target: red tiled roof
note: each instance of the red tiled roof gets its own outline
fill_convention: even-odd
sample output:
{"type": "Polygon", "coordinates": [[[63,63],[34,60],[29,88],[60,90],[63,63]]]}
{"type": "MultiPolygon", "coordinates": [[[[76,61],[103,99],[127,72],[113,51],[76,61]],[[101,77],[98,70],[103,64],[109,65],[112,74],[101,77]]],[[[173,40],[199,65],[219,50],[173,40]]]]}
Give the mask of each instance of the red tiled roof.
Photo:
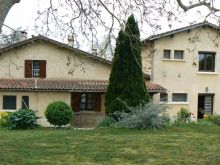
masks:
{"type": "MultiPolygon", "coordinates": [[[[0,79],[0,90],[10,90],[31,91],[63,91],[84,92],[106,92],[108,84],[108,81],[102,80],[58,80],[38,79],[0,79]]],[[[167,90],[166,89],[157,84],[153,83],[149,81],[146,81],[146,85],[148,89],[149,92],[164,92],[167,90]]]]}

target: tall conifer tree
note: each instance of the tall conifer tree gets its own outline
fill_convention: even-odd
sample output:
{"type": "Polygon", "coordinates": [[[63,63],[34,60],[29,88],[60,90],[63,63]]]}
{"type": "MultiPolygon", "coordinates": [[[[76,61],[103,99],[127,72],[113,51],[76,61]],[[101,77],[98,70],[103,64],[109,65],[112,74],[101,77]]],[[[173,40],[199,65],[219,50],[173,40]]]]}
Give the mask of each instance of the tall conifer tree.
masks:
{"type": "Polygon", "coordinates": [[[141,103],[143,104],[149,101],[149,96],[145,84],[142,70],[141,53],[141,47],[140,34],[139,30],[138,25],[133,15],[128,18],[124,31],[120,31],[116,43],[116,47],[112,67],[111,76],[110,74],[109,84],[106,95],[106,100],[105,104],[107,113],[112,113],[116,111],[128,111],[127,106],[133,107],[138,105],[141,103]]]}

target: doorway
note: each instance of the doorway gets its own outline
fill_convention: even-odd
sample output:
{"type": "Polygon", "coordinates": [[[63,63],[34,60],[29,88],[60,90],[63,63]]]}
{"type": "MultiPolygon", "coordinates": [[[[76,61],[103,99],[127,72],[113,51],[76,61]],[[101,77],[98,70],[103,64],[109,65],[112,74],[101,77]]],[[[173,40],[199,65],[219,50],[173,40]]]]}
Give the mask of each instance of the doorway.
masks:
{"type": "Polygon", "coordinates": [[[213,113],[213,104],[214,94],[199,94],[198,97],[198,111],[197,115],[198,119],[202,119],[204,116],[205,115],[212,115],[213,113]]]}

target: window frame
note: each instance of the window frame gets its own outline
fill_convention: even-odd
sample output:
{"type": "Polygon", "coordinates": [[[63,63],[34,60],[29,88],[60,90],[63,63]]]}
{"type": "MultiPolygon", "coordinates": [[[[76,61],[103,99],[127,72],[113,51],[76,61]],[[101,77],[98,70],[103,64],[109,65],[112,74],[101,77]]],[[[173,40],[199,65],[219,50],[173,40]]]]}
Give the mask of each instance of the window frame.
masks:
{"type": "Polygon", "coordinates": [[[198,72],[215,72],[215,71],[216,63],[215,65],[216,57],[216,52],[210,52],[206,51],[208,52],[204,51],[199,51],[198,54],[199,57],[198,58],[199,61],[198,72]],[[208,55],[212,55],[212,69],[211,70],[207,70],[207,57],[208,55]],[[204,68],[201,69],[200,66],[200,55],[204,55],[204,68]]]}
{"type": "Polygon", "coordinates": [[[184,50],[174,50],[174,59],[177,60],[184,60],[184,50]],[[182,52],[182,58],[175,58],[175,54],[176,56],[175,52],[182,52]]]}
{"type": "Polygon", "coordinates": [[[163,52],[163,59],[171,59],[171,49],[164,49],[163,52]],[[169,58],[166,58],[165,56],[165,52],[168,51],[169,51],[169,58]]]}
{"type": "Polygon", "coordinates": [[[160,102],[163,103],[167,103],[168,101],[168,93],[160,93],[160,102]],[[164,95],[164,97],[161,96],[164,95]],[[164,99],[161,98],[166,98],[164,99]]]}
{"type": "Polygon", "coordinates": [[[32,77],[35,78],[39,78],[40,76],[40,64],[41,60],[32,60],[32,77]],[[34,68],[34,67],[37,62],[38,64],[38,69],[34,68]],[[35,74],[35,71],[38,71],[38,74],[35,74]]]}
{"type": "Polygon", "coordinates": [[[95,106],[94,98],[94,94],[92,93],[82,93],[80,96],[80,103],[79,108],[80,106],[80,111],[94,111],[94,104],[95,106]],[[83,96],[85,96],[85,102],[82,103],[82,95],[83,96]],[[84,107],[86,108],[81,108],[81,106],[82,104],[86,105],[84,107]],[[92,105],[92,108],[89,108],[89,105],[92,105]]]}
{"type": "Polygon", "coordinates": [[[3,95],[3,104],[2,105],[4,110],[16,110],[17,108],[17,96],[15,95],[3,95]],[[14,106],[12,107],[5,107],[8,105],[4,105],[7,103],[5,103],[6,99],[5,101],[6,97],[11,97],[12,99],[12,97],[16,100],[12,100],[15,101],[14,106]]]}
{"type": "Polygon", "coordinates": [[[186,93],[172,93],[172,102],[187,102],[188,100],[188,94],[186,93]],[[184,101],[182,100],[174,99],[175,94],[176,95],[185,95],[185,97],[184,101]]]}
{"type": "Polygon", "coordinates": [[[21,107],[23,109],[29,109],[29,96],[22,96],[22,100],[21,107]],[[24,97],[28,98],[28,103],[25,103],[24,98],[24,97]]]}

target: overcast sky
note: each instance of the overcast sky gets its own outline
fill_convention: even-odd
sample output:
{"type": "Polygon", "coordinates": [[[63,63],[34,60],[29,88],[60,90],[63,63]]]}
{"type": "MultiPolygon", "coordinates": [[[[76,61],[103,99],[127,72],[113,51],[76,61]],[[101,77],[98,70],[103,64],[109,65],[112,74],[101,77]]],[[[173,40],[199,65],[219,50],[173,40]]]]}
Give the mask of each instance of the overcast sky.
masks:
{"type": "MultiPolygon", "coordinates": [[[[41,3],[40,5],[38,0],[21,0],[21,2],[13,6],[13,7],[10,11],[7,17],[6,16],[5,24],[15,29],[19,28],[17,27],[22,27],[22,30],[26,30],[28,32],[29,38],[32,34],[36,35],[35,30],[34,32],[35,19],[37,15],[37,12],[42,4],[42,0],[40,1],[41,3]]],[[[172,29],[177,28],[188,25],[189,22],[196,21],[196,20],[201,21],[201,19],[199,20],[200,16],[201,17],[198,13],[199,10],[203,14],[206,9],[201,7],[193,10],[187,13],[186,16],[183,17],[183,21],[181,23],[175,22],[172,27],[172,29]]],[[[170,29],[166,23],[165,21],[164,24],[164,25],[160,32],[164,32],[165,31],[170,30],[170,29]]],[[[146,36],[151,34],[149,34],[141,34],[141,37],[142,39],[148,37],[146,36]]],[[[220,6],[220,0],[219,0],[215,3],[218,3],[218,6],[220,6]]],[[[4,27],[3,31],[5,29],[4,27]]],[[[47,2],[49,1],[44,1],[47,2]]],[[[188,0],[184,0],[186,1],[188,0]]]]}

